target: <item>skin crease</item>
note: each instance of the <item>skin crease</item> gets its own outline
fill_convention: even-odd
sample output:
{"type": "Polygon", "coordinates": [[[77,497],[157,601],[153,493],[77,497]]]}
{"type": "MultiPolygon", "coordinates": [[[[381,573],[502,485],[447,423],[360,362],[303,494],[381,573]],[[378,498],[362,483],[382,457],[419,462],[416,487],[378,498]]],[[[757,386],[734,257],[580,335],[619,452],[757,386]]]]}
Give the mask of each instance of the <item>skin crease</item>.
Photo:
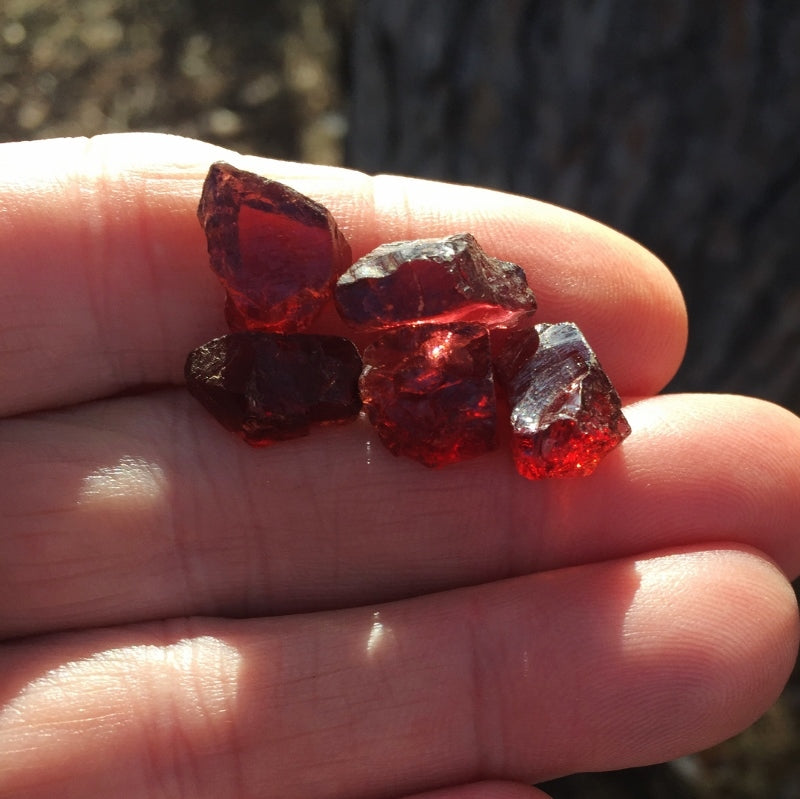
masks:
{"type": "MultiPolygon", "coordinates": [[[[435,799],[512,799],[545,796],[527,784],[563,774],[654,763],[706,747],[745,728],[775,700],[793,666],[798,644],[798,612],[789,581],[800,569],[800,423],[790,412],[753,399],[724,396],[657,395],[677,369],[686,341],[685,311],[675,281],[653,255],[606,227],[544,203],[482,190],[245,157],[175,136],[132,135],[0,145],[0,373],[6,377],[0,397],[0,635],[0,797],[72,797],[412,797],[435,799]],[[471,231],[488,253],[523,265],[539,301],[541,321],[577,321],[626,400],[633,435],[589,479],[531,483],[515,475],[505,450],[436,472],[386,453],[365,423],[334,427],[262,451],[249,448],[215,424],[181,387],[183,359],[191,348],[224,331],[220,288],[207,266],[203,236],[194,214],[205,170],[218,157],[285,182],[330,207],[358,257],[384,241],[471,231]]],[[[330,312],[317,322],[318,331],[348,333],[330,312]]]]}

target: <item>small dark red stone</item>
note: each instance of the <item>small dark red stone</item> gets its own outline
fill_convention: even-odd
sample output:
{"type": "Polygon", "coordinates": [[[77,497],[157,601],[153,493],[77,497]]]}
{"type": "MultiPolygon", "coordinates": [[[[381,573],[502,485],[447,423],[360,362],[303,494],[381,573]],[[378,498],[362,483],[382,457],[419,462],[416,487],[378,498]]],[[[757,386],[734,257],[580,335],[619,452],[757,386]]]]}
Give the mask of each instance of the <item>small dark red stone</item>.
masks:
{"type": "Polygon", "coordinates": [[[307,328],[330,297],[335,280],[352,262],[350,247],[326,208],[287,186],[221,162],[212,165],[204,183],[197,215],[206,234],[211,265],[227,292],[226,318],[231,329],[293,332],[307,328]]]}
{"type": "Polygon", "coordinates": [[[632,430],[622,412],[620,398],[583,335],[574,323],[538,324],[533,335],[538,335],[538,340],[522,341],[504,354],[496,365],[498,378],[506,389],[511,407],[512,452],[517,469],[525,478],[566,477],[591,474],[604,456],[628,436],[632,430]]]}
{"type": "Polygon", "coordinates": [[[472,323],[451,323],[399,327],[386,332],[365,349],[360,388],[365,408],[383,443],[396,455],[406,455],[432,468],[478,456],[496,447],[496,404],[488,332],[485,326],[472,323]]]}
{"type": "Polygon", "coordinates": [[[361,405],[358,389],[361,360],[353,344],[346,338],[300,334],[277,334],[253,331],[232,333],[212,340],[191,352],[186,360],[185,373],[188,389],[225,428],[239,434],[249,443],[257,446],[306,435],[310,424],[352,420],[358,415],[361,405]]]}
{"type": "Polygon", "coordinates": [[[429,239],[389,243],[380,246],[354,263],[337,281],[334,296],[341,317],[354,327],[366,330],[376,330],[420,322],[476,321],[491,327],[515,327],[524,319],[528,319],[536,309],[536,301],[521,267],[486,255],[471,234],[462,233],[442,239],[429,239]]]}

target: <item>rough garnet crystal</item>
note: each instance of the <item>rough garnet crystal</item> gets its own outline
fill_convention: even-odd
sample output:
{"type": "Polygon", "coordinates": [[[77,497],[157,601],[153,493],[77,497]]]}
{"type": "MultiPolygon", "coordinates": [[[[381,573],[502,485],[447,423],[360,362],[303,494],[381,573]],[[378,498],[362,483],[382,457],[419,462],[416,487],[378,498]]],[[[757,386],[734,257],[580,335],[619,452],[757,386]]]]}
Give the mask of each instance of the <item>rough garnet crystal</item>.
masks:
{"type": "Polygon", "coordinates": [[[350,247],[326,208],[284,185],[221,162],[212,165],[204,183],[197,214],[207,238],[210,261],[226,292],[225,313],[231,332],[190,352],[184,369],[189,391],[227,428],[255,447],[308,434],[310,424],[353,420],[363,404],[380,437],[390,451],[436,467],[481,455],[497,446],[497,415],[494,374],[506,390],[511,409],[512,451],[518,472],[531,479],[591,474],[603,456],[631,433],[617,394],[579,329],[572,323],[532,325],[537,303],[521,267],[486,255],[471,234],[384,244],[353,264],[350,247]],[[383,332],[364,352],[364,366],[353,343],[341,337],[302,335],[333,293],[340,316],[357,330],[383,332]]]}
{"type": "Polygon", "coordinates": [[[365,408],[383,443],[396,455],[406,455],[428,466],[435,467],[477,456],[496,448],[496,403],[488,332],[485,326],[472,323],[448,323],[400,327],[387,331],[365,349],[360,388],[365,408]]]}
{"type": "Polygon", "coordinates": [[[536,301],[521,267],[486,255],[471,234],[461,233],[447,238],[397,242],[382,245],[355,262],[337,281],[334,296],[340,316],[356,328],[377,330],[422,321],[441,323],[456,321],[478,321],[490,327],[515,327],[536,310],[536,301]]]}
{"type": "Polygon", "coordinates": [[[350,247],[326,208],[285,185],[236,168],[224,162],[212,164],[205,181],[198,209],[198,217],[206,235],[211,266],[227,292],[226,317],[232,330],[256,329],[280,332],[293,332],[307,328],[331,294],[334,281],[352,262],[350,247]]]}
{"type": "Polygon", "coordinates": [[[346,338],[300,334],[279,334],[254,331],[232,333],[212,340],[191,352],[186,360],[185,373],[188,389],[224,427],[241,435],[248,443],[259,446],[308,434],[310,423],[345,421],[357,417],[361,406],[358,390],[358,380],[362,365],[354,345],[346,338]]]}
{"type": "Polygon", "coordinates": [[[531,479],[588,475],[595,469],[602,458],[628,436],[631,429],[622,412],[620,398],[576,324],[565,322],[557,324],[540,324],[535,327],[539,337],[538,348],[520,342],[517,349],[506,353],[497,366],[499,379],[505,384],[511,405],[512,451],[517,470],[525,477],[531,479]]]}

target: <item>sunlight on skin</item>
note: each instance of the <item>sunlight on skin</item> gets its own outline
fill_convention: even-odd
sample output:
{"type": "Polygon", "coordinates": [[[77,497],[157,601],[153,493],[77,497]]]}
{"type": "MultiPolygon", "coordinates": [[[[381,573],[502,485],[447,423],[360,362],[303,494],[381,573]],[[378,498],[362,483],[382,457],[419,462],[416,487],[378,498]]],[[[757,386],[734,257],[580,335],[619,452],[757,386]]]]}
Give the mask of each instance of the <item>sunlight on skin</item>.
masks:
{"type": "Polygon", "coordinates": [[[382,621],[380,611],[375,611],[372,615],[372,622],[367,639],[366,652],[369,657],[373,658],[384,653],[388,645],[394,641],[394,635],[391,628],[382,621]]]}
{"type": "Polygon", "coordinates": [[[167,478],[161,466],[141,458],[126,455],[113,465],[99,467],[85,476],[76,503],[85,506],[124,504],[125,508],[131,510],[136,509],[145,510],[153,508],[164,503],[168,484],[167,478]]]}
{"type": "MultiPolygon", "coordinates": [[[[136,723],[143,696],[160,695],[167,713],[179,713],[183,730],[206,729],[209,719],[223,720],[233,714],[239,685],[242,656],[237,648],[214,636],[198,636],[163,645],[139,644],[108,649],[59,664],[31,680],[0,709],[0,729],[4,730],[4,750],[33,753],[46,743],[49,757],[56,756],[57,742],[69,747],[69,739],[78,736],[103,739],[117,731],[124,736],[131,723],[136,723]]],[[[164,719],[165,730],[174,719],[164,719]]]]}

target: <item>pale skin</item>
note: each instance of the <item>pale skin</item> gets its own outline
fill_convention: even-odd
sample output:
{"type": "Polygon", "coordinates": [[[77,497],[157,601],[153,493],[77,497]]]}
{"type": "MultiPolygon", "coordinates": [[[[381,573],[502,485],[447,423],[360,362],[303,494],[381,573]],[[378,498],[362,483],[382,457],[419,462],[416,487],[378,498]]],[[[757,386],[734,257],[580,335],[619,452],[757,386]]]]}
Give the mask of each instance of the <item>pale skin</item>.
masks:
{"type": "MultiPolygon", "coordinates": [[[[800,421],[790,413],[761,401],[734,396],[657,395],[678,368],[688,328],[680,292],[664,265],[640,246],[597,223],[541,203],[491,192],[236,156],[201,143],[161,136],[130,135],[0,146],[0,413],[0,635],[0,797],[339,798],[521,799],[545,795],[527,784],[570,772],[626,767],[666,760],[713,744],[745,728],[775,701],[796,660],[798,611],[788,580],[800,571],[800,421]],[[218,157],[285,182],[330,207],[359,257],[384,241],[471,231],[490,254],[522,264],[539,299],[541,321],[572,320],[581,326],[623,396],[634,434],[587,479],[531,483],[516,475],[505,450],[437,472],[389,455],[364,423],[317,430],[308,438],[255,451],[218,426],[181,386],[185,353],[224,330],[221,289],[208,268],[203,235],[194,214],[205,170],[218,157]]],[[[346,332],[329,313],[317,329],[346,332]]]]}

